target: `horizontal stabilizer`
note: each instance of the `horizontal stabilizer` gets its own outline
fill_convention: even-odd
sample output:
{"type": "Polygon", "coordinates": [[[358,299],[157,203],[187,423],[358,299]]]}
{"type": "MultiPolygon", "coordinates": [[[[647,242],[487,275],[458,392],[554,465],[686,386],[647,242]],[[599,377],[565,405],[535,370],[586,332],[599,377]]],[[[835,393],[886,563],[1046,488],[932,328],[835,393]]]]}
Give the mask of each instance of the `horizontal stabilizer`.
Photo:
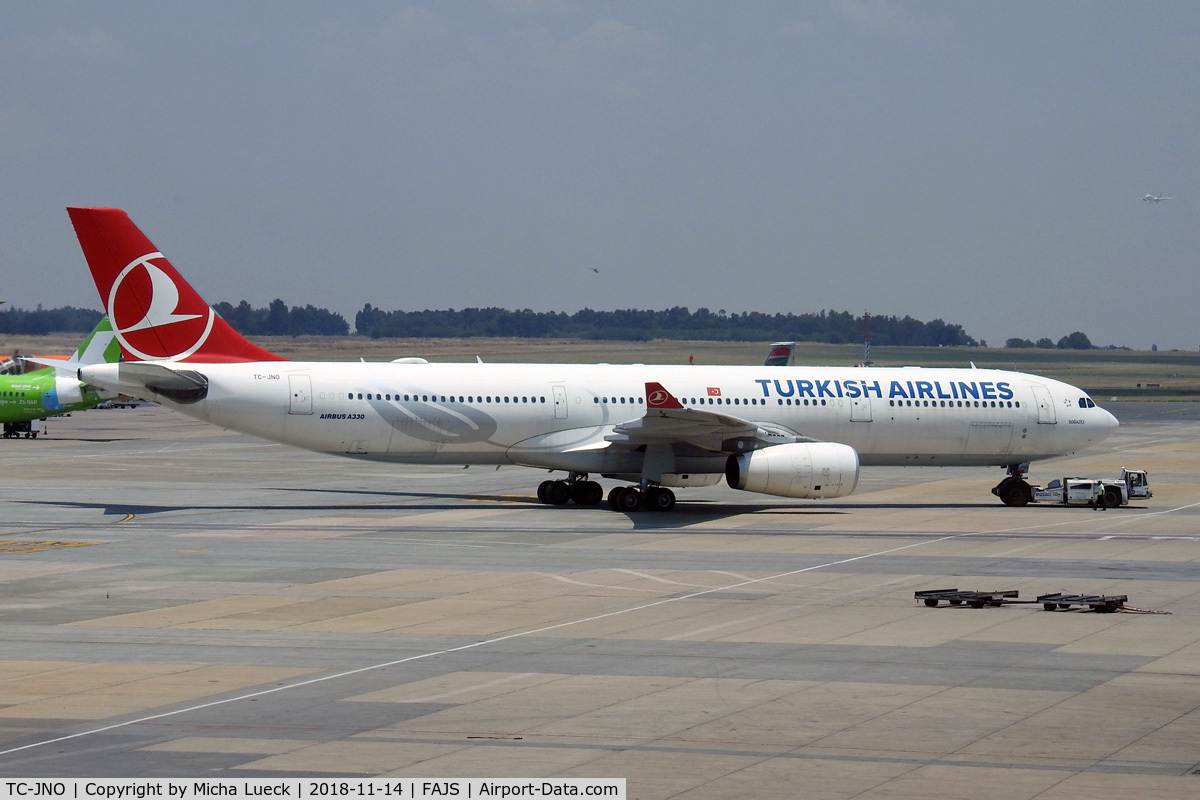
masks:
{"type": "Polygon", "coordinates": [[[19,356],[21,360],[42,366],[52,368],[59,372],[74,375],[82,364],[77,361],[60,358],[43,358],[31,356],[19,356]]]}
{"type": "Polygon", "coordinates": [[[206,397],[209,385],[207,377],[198,371],[185,369],[171,369],[159,363],[143,362],[123,362],[118,364],[100,364],[84,366],[79,369],[78,376],[80,381],[101,386],[123,393],[148,399],[147,392],[184,405],[198,402],[206,397]]]}
{"type": "Polygon", "coordinates": [[[208,390],[208,380],[203,374],[193,370],[176,370],[154,363],[135,362],[121,364],[119,370],[120,380],[139,383],[154,393],[180,403],[194,403],[205,398],[208,390]]]}

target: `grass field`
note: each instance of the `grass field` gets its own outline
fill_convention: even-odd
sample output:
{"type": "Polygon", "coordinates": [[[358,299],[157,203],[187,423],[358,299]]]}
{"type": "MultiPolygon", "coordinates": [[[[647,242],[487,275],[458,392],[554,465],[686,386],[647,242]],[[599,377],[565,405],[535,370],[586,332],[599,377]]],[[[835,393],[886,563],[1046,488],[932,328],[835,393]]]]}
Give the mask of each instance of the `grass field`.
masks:
{"type": "MultiPolygon", "coordinates": [[[[255,343],[292,360],[353,360],[384,361],[407,356],[420,356],[438,362],[474,361],[477,356],[488,362],[615,363],[706,364],[761,364],[770,343],[666,341],[634,342],[539,339],[373,339],[358,337],[257,337],[255,343]]],[[[973,348],[874,347],[871,354],[875,366],[970,367],[1010,369],[1054,378],[1082,387],[1097,398],[1182,400],[1200,398],[1200,352],[1174,351],[1061,350],[973,348]]],[[[83,335],[13,336],[0,334],[0,353],[70,354],[83,335]]],[[[795,363],[810,365],[852,365],[862,360],[862,345],[800,344],[795,363]]]]}

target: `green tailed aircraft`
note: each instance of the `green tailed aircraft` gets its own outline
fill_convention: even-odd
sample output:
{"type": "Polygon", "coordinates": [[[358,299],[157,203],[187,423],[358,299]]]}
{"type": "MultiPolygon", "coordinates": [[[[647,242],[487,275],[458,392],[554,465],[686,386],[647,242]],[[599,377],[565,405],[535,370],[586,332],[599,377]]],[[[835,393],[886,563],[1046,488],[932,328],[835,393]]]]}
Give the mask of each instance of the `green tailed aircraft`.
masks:
{"type": "Polygon", "coordinates": [[[105,315],[69,360],[53,363],[38,358],[36,363],[48,365],[29,373],[0,375],[0,420],[3,424],[3,438],[25,437],[36,438],[37,432],[34,421],[92,407],[117,395],[78,381],[77,375],[79,366],[105,362],[114,363],[120,360],[120,350],[109,320],[105,315]]]}

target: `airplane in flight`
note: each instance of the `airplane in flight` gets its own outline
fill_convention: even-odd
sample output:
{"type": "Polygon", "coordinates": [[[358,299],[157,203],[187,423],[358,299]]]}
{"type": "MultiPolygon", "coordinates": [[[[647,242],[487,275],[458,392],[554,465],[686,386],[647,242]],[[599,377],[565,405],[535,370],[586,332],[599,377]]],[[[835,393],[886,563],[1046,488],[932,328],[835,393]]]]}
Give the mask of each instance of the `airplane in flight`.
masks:
{"type": "Polygon", "coordinates": [[[1143,198],[1143,201],[1157,203],[1166,200],[1172,200],[1176,198],[1172,197],[1156,196],[1148,194],[1143,198]]]}
{"type": "Polygon", "coordinates": [[[456,465],[517,465],[564,473],[566,478],[541,482],[536,495],[545,504],[597,505],[606,497],[594,474],[620,482],[606,496],[613,510],[671,510],[677,500],[672,488],[715,485],[723,478],[736,489],[789,498],[838,498],[853,492],[862,466],[993,466],[1009,472],[994,491],[1006,505],[1026,505],[1033,495],[1024,475],[1029,462],[1066,455],[1101,442],[1117,428],[1117,420],[1078,388],[1056,380],[1015,372],[985,369],[571,364],[429,363],[411,357],[388,363],[290,362],[247,341],[218,316],[120,209],[68,208],[68,212],[124,356],[122,363],[80,367],[81,381],[141,397],[222,427],[315,451],[368,461],[456,465]]]}
{"type": "Polygon", "coordinates": [[[121,353],[108,317],[102,317],[96,328],[87,336],[71,358],[64,360],[55,358],[29,357],[13,360],[35,362],[45,366],[30,372],[18,370],[11,374],[0,374],[0,420],[3,424],[3,438],[36,438],[37,432],[32,423],[37,420],[90,408],[116,395],[79,380],[77,372],[83,366],[95,363],[116,363],[121,353]]]}

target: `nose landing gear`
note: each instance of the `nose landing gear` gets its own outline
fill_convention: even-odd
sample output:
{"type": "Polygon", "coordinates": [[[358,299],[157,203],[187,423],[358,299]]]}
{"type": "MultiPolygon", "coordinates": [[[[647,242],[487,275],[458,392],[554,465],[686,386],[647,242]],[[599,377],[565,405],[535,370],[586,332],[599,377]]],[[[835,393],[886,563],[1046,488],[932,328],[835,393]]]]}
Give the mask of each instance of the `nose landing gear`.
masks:
{"type": "Polygon", "coordinates": [[[1028,464],[1014,464],[1008,466],[1008,476],[992,489],[992,493],[1001,499],[1004,505],[1012,507],[1024,506],[1030,503],[1033,498],[1031,486],[1023,479],[1028,469],[1028,464]]]}

